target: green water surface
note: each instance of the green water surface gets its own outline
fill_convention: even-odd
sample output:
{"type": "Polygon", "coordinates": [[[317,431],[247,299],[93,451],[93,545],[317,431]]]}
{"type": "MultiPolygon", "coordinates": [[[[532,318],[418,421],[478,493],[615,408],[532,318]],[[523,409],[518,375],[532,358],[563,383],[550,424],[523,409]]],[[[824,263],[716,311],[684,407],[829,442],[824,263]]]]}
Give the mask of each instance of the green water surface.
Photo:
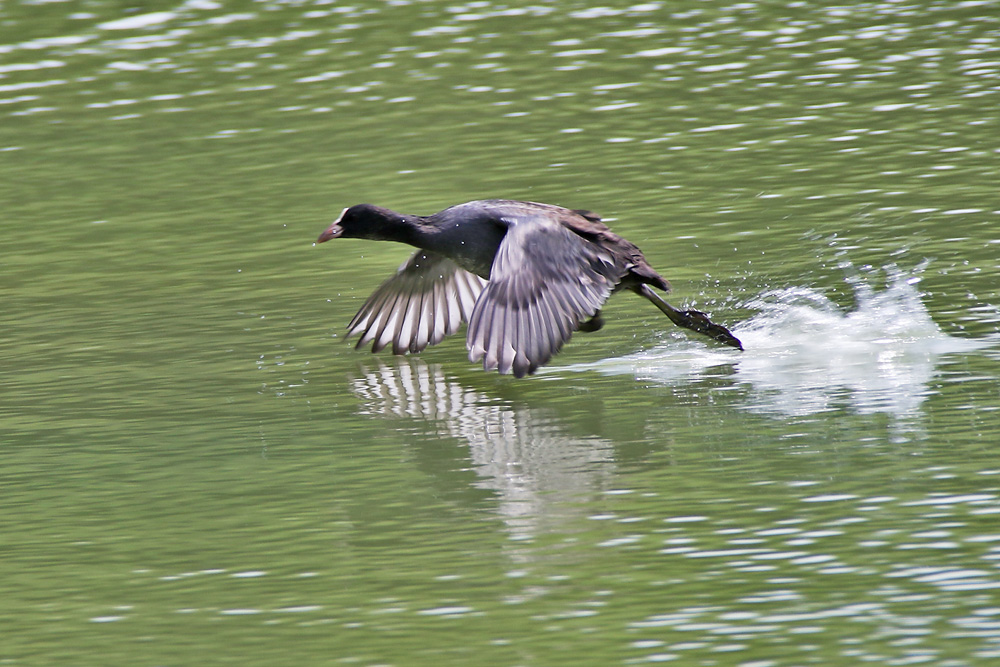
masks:
{"type": "Polygon", "coordinates": [[[997,350],[1000,255],[1000,4],[992,1],[706,2],[237,2],[87,2],[0,3],[0,665],[604,665],[663,662],[685,665],[993,665],[1000,656],[1000,357],[997,350]],[[795,349],[781,326],[768,330],[772,352],[722,350],[678,332],[646,302],[623,295],[608,303],[602,332],[577,336],[541,375],[519,381],[469,364],[460,335],[416,358],[377,357],[344,343],[344,327],[363,300],[409,253],[388,243],[312,241],[344,206],[367,201],[419,214],[482,196],[531,199],[598,211],[675,284],[675,304],[699,307],[734,326],[755,316],[768,292],[822,294],[835,322],[795,349]],[[967,351],[924,349],[909,362],[906,335],[886,344],[845,317],[901,274],[910,295],[897,317],[930,320],[943,339],[975,344],[967,351]],[[845,376],[826,360],[855,339],[874,362],[845,376]]]}

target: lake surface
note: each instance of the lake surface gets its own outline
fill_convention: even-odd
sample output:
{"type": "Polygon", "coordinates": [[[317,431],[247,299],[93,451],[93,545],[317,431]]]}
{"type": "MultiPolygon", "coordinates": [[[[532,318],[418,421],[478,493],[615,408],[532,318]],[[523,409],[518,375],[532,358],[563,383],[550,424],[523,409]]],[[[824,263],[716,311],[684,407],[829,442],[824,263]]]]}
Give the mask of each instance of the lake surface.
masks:
{"type": "Polygon", "coordinates": [[[0,5],[0,527],[0,664],[11,665],[598,665],[659,663],[756,667],[875,664],[994,665],[1000,657],[1000,9],[996,1],[706,2],[220,2],[77,3],[39,0],[0,5]],[[419,214],[484,196],[529,199],[598,211],[674,284],[673,304],[706,310],[745,340],[743,354],[678,330],[645,301],[624,294],[608,302],[603,331],[577,335],[550,365],[523,381],[488,373],[468,362],[460,335],[415,358],[372,354],[343,341],[345,326],[362,302],[409,254],[404,246],[345,240],[314,246],[315,238],[344,206],[367,201],[419,214]]]}

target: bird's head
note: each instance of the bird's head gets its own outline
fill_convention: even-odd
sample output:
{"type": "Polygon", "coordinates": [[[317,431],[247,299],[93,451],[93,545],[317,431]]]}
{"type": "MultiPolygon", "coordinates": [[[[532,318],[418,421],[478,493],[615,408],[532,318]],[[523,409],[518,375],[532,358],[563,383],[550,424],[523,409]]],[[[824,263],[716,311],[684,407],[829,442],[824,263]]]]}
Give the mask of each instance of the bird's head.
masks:
{"type": "Polygon", "coordinates": [[[358,238],[377,239],[382,238],[385,230],[399,216],[388,210],[371,204],[360,204],[343,209],[339,217],[317,238],[317,244],[336,238],[358,238]]]}

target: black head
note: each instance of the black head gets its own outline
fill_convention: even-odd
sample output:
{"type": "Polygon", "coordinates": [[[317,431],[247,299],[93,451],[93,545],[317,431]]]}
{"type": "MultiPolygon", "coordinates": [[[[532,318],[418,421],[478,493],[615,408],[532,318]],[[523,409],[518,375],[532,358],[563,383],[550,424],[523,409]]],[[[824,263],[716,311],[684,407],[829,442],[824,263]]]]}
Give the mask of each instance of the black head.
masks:
{"type": "Polygon", "coordinates": [[[319,237],[317,242],[321,243],[334,238],[355,238],[378,239],[385,238],[385,231],[396,221],[400,219],[399,215],[387,209],[369,204],[359,204],[343,210],[340,215],[319,237]]]}

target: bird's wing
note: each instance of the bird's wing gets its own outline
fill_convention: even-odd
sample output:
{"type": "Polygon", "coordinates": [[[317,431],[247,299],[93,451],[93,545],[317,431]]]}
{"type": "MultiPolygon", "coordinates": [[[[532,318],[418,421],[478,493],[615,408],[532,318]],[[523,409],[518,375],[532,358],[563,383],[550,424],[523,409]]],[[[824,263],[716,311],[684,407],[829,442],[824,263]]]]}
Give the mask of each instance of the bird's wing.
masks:
{"type": "Polygon", "coordinates": [[[372,341],[372,350],[376,353],[392,343],[393,354],[415,353],[440,342],[445,336],[454,333],[462,323],[468,320],[474,305],[486,283],[484,279],[460,268],[452,261],[437,254],[420,250],[401,266],[395,275],[383,283],[368,299],[349,324],[347,336],[361,333],[357,348],[372,341]]]}
{"type": "Polygon", "coordinates": [[[597,313],[622,277],[611,253],[568,230],[560,221],[549,216],[525,214],[505,221],[509,228],[494,260],[489,281],[476,303],[469,321],[467,344],[471,361],[483,360],[483,368],[521,377],[534,371],[549,360],[584,322],[597,313]]]}

